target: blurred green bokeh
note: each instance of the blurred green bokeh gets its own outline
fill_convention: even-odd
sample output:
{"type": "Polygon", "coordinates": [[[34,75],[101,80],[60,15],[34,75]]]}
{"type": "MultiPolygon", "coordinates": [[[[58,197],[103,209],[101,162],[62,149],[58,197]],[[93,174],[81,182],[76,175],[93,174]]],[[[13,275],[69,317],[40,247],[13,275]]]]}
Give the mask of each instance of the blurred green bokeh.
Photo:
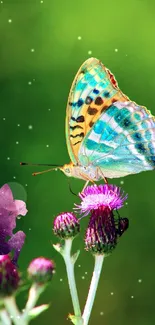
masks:
{"type": "MultiPolygon", "coordinates": [[[[69,162],[65,139],[65,132],[64,125],[66,104],[69,91],[73,78],[79,67],[88,57],[93,56],[99,58],[115,75],[123,92],[136,102],[145,106],[155,114],[155,102],[154,98],[155,80],[155,47],[154,37],[155,31],[155,4],[154,0],[107,1],[101,0],[91,1],[81,0],[77,2],[68,0],[63,1],[39,0],[5,0],[0,2],[0,102],[1,184],[10,183],[17,199],[27,199],[28,215],[18,220],[18,228],[25,231],[27,237],[19,261],[20,269],[24,272],[32,258],[42,255],[54,259],[57,267],[57,271],[50,286],[40,300],[43,304],[51,301],[51,308],[31,323],[36,324],[69,324],[67,318],[68,312],[73,313],[67,282],[64,264],[60,256],[52,249],[52,243],[58,242],[52,232],[53,217],[62,211],[71,211],[77,198],[70,193],[67,178],[60,172],[53,172],[32,178],[31,173],[42,168],[22,167],[18,165],[20,161],[63,164],[69,162]]],[[[110,257],[106,259],[91,319],[90,325],[132,325],[153,325],[155,321],[155,260],[154,256],[155,240],[155,221],[154,204],[155,196],[154,185],[155,175],[153,171],[124,178],[122,187],[129,195],[128,204],[121,212],[121,216],[126,216],[130,218],[130,228],[121,240],[116,250],[110,257]]],[[[84,305],[93,267],[93,257],[84,250],[83,238],[88,219],[82,221],[82,234],[75,240],[74,249],[81,248],[81,254],[76,266],[76,274],[81,304],[84,305]]],[[[82,181],[72,179],[71,184],[72,190],[77,193],[84,186],[82,181]]],[[[19,296],[19,304],[23,309],[26,297],[23,293],[19,296]]],[[[121,180],[112,181],[119,185],[121,180]]]]}

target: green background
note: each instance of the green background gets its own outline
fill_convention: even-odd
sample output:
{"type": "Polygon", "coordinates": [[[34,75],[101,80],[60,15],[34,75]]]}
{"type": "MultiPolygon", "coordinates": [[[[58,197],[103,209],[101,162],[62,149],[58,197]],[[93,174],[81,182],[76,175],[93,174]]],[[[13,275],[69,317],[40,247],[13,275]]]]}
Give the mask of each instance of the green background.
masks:
{"type": "MultiPolygon", "coordinates": [[[[52,282],[39,301],[43,303],[51,302],[51,308],[35,320],[32,324],[68,324],[67,315],[72,309],[63,260],[51,246],[58,241],[52,232],[54,216],[63,211],[71,211],[74,204],[78,199],[70,193],[67,178],[60,172],[53,172],[35,177],[30,176],[32,172],[42,169],[38,167],[21,167],[18,162],[23,161],[63,164],[69,162],[65,139],[65,130],[64,125],[66,104],[70,86],[75,74],[80,66],[88,57],[93,56],[101,60],[115,75],[123,92],[136,102],[145,106],[155,114],[154,102],[155,82],[155,44],[154,40],[155,30],[155,2],[146,0],[114,1],[97,0],[93,2],[84,0],[73,1],[31,0],[5,0],[0,2],[0,101],[1,185],[8,182],[13,190],[15,197],[21,199],[27,199],[28,214],[18,221],[18,229],[24,230],[27,236],[19,261],[20,270],[24,273],[29,263],[33,258],[41,255],[54,259],[57,270],[52,282]]],[[[111,256],[106,259],[98,290],[90,324],[105,325],[132,325],[153,325],[155,321],[155,231],[154,204],[155,200],[154,183],[155,177],[154,172],[145,172],[140,174],[123,178],[123,189],[129,194],[128,203],[120,212],[122,216],[130,217],[130,227],[111,256]]],[[[74,249],[81,248],[81,253],[76,266],[76,275],[81,304],[84,305],[91,277],[93,266],[93,257],[84,250],[83,236],[89,217],[82,221],[82,234],[75,240],[74,249]]],[[[77,193],[82,189],[83,181],[72,179],[70,183],[73,191],[77,193]]],[[[23,309],[26,295],[22,293],[19,297],[19,304],[23,309]]],[[[119,186],[122,179],[110,181],[119,186]]]]}

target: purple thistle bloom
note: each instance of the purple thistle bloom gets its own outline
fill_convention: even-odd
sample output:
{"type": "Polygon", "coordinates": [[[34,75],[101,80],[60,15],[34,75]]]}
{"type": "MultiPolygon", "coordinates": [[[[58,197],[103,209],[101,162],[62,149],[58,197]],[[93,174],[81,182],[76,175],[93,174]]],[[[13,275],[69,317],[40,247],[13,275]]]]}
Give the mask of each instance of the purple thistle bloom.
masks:
{"type": "Polygon", "coordinates": [[[31,261],[31,262],[28,268],[28,274],[31,280],[32,280],[37,283],[42,284],[43,284],[51,280],[55,269],[55,265],[53,261],[43,257],[38,257],[31,261]]]}
{"type": "Polygon", "coordinates": [[[20,279],[18,271],[14,264],[12,262],[9,255],[0,255],[0,297],[5,297],[11,295],[18,287],[20,279]]]}
{"type": "Polygon", "coordinates": [[[16,232],[18,233],[13,234],[13,231],[16,226],[16,219],[18,215],[26,215],[27,211],[25,202],[21,200],[14,200],[13,197],[10,187],[6,184],[0,188],[0,255],[8,254],[12,251],[14,250],[14,255],[12,260],[15,264],[16,263],[21,249],[24,243],[25,237],[26,236],[24,232],[20,231],[16,232]],[[9,237],[9,240],[6,239],[9,237]]]}
{"type": "Polygon", "coordinates": [[[114,185],[110,185],[106,184],[105,185],[101,185],[97,186],[98,185],[93,185],[86,187],[83,192],[79,194],[79,195],[81,199],[81,204],[76,206],[75,210],[76,209],[80,210],[80,213],[84,213],[84,216],[88,215],[92,210],[105,209],[103,208],[107,207],[111,210],[113,210],[120,209],[123,205],[124,201],[127,199],[127,195],[124,195],[124,192],[121,192],[121,188],[114,185]]]}

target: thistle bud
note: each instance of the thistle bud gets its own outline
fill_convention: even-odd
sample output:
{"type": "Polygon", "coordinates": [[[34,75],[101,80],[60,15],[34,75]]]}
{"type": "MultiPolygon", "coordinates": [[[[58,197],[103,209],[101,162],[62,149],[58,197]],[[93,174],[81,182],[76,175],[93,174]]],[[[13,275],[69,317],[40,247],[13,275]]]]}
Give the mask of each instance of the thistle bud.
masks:
{"type": "Polygon", "coordinates": [[[28,274],[30,279],[34,282],[40,284],[44,284],[50,281],[52,278],[55,268],[55,266],[53,261],[43,257],[39,257],[31,261],[31,262],[28,268],[28,274]]]}
{"type": "Polygon", "coordinates": [[[18,271],[14,264],[12,262],[9,255],[0,255],[0,296],[3,297],[9,296],[13,294],[16,290],[18,287],[20,279],[18,271]]]}
{"type": "Polygon", "coordinates": [[[61,238],[65,239],[69,238],[74,237],[78,234],[80,230],[80,226],[79,221],[73,213],[65,212],[67,213],[63,213],[57,216],[54,221],[54,234],[61,238]]]}

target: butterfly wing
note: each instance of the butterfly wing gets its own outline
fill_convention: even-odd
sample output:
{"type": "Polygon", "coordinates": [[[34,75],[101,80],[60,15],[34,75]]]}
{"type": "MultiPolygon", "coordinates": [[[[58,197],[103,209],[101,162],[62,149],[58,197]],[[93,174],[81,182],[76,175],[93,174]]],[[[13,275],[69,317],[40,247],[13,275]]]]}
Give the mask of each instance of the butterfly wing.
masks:
{"type": "Polygon", "coordinates": [[[95,123],[89,132],[88,132],[83,141],[78,154],[79,161],[82,166],[86,166],[91,165],[97,167],[104,176],[110,178],[114,178],[137,173],[142,171],[155,169],[155,119],[145,107],[137,105],[136,103],[130,101],[124,102],[120,102],[118,101],[105,110],[95,123]]]}
{"type": "Polygon", "coordinates": [[[117,83],[114,77],[110,71],[98,60],[94,58],[91,58],[86,61],[82,65],[76,75],[70,90],[67,106],[66,117],[66,140],[69,154],[72,162],[75,165],[80,163],[81,157],[78,155],[81,144],[86,135],[91,129],[94,124],[100,117],[103,112],[107,110],[108,107],[117,101],[127,101],[128,97],[123,94],[118,87],[117,83]]]}

